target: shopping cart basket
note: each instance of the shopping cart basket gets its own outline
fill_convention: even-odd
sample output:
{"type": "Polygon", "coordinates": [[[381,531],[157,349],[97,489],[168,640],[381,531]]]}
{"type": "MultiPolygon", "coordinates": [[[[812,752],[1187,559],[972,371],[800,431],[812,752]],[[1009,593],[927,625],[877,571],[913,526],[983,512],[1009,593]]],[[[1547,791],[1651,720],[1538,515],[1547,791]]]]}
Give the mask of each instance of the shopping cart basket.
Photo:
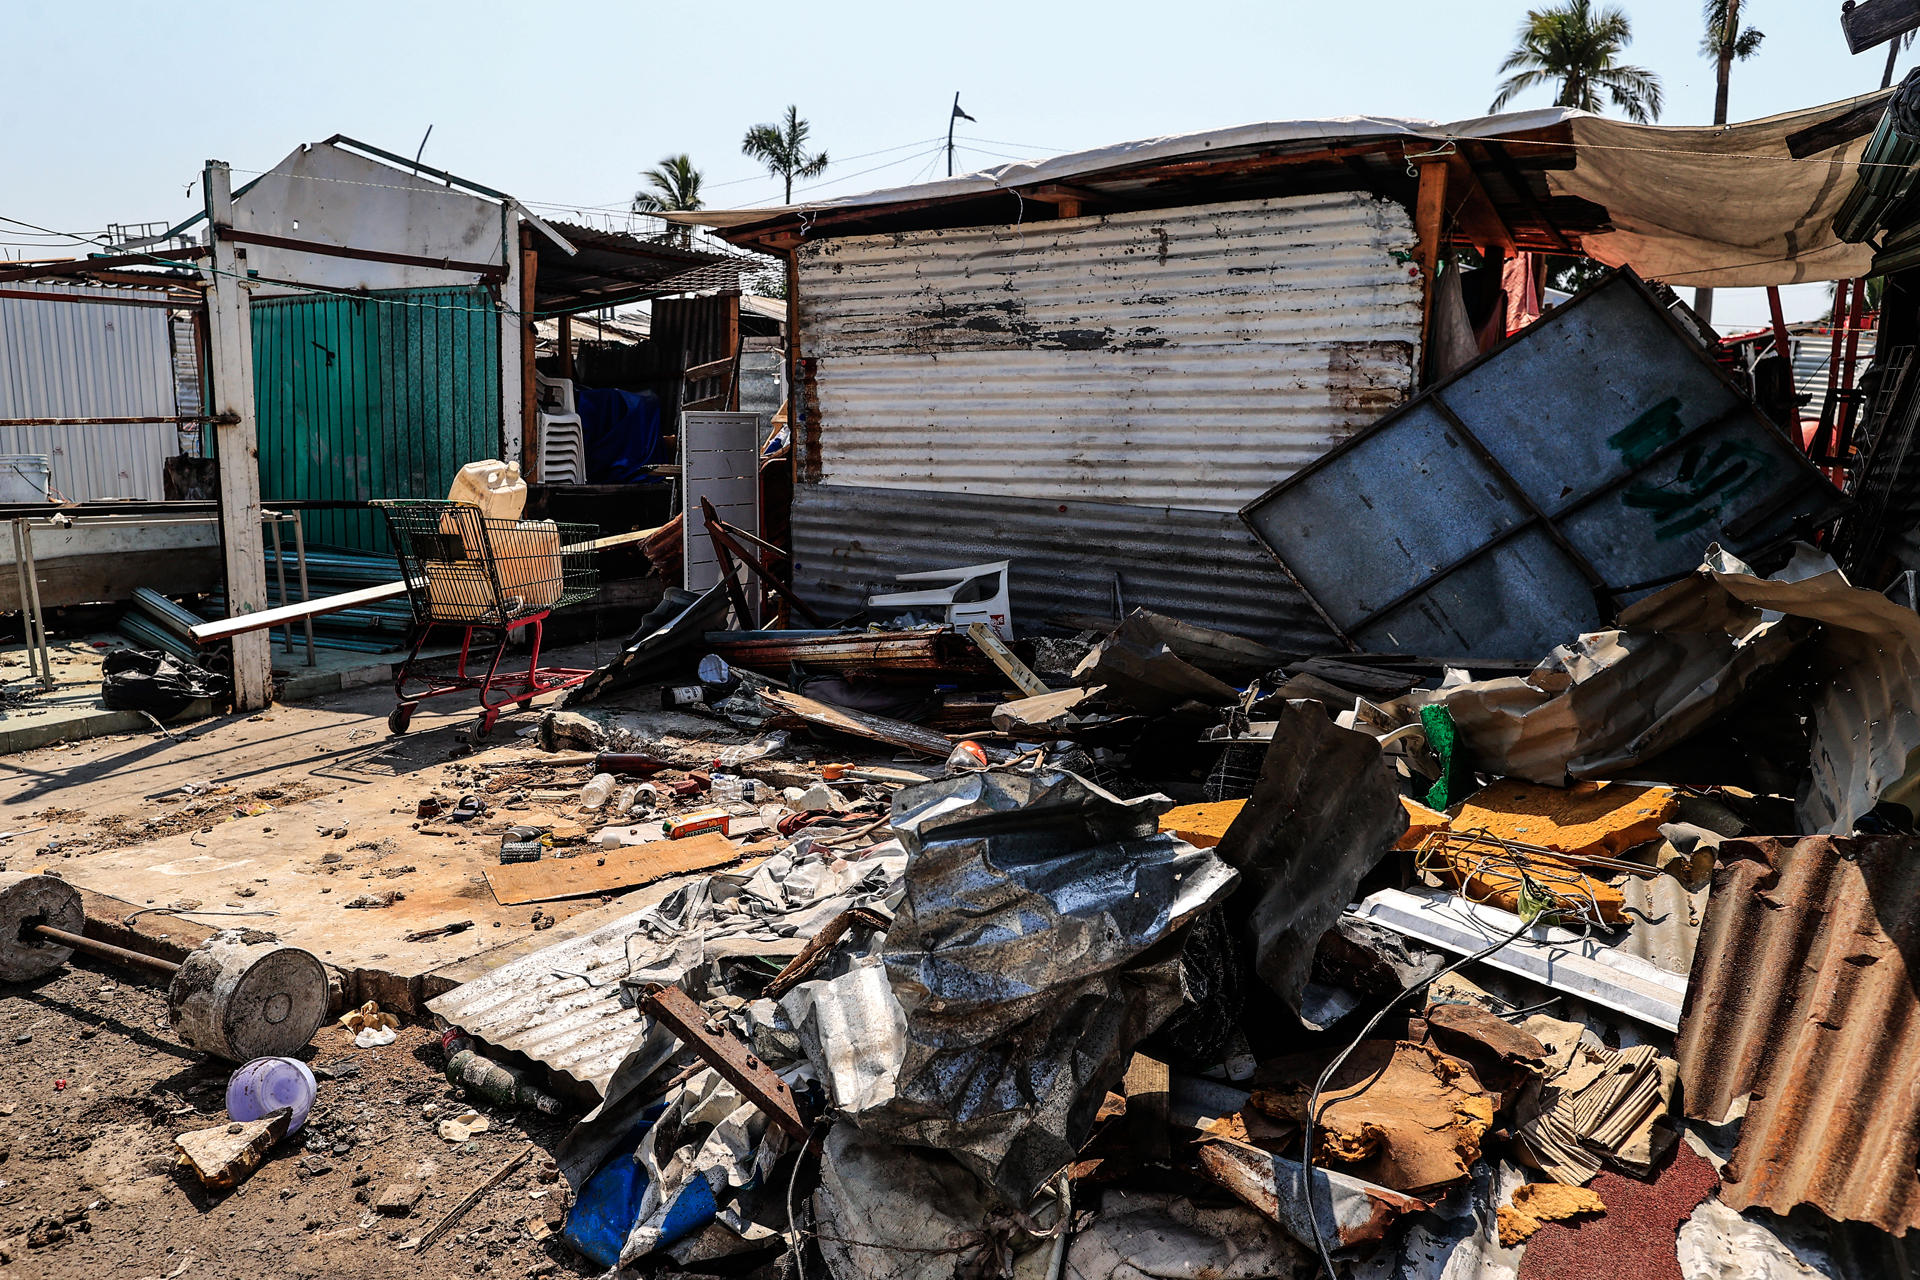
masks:
{"type": "Polygon", "coordinates": [[[380,502],[399,560],[417,633],[410,654],[395,676],[396,704],[387,722],[392,733],[404,734],[421,699],[478,689],[481,714],[471,736],[485,736],[508,705],[525,709],[537,695],[582,683],[592,670],[539,666],[543,623],[551,611],[591,598],[599,590],[593,552],[586,547],[597,533],[590,525],[484,517],[478,506],[435,500],[380,502]],[[409,693],[408,686],[424,643],[436,627],[460,627],[463,632],[457,674],[442,683],[422,679],[425,687],[409,693]],[[501,673],[499,667],[513,632],[531,628],[531,651],[526,670],[501,673]],[[484,677],[468,673],[478,632],[481,652],[491,643],[493,652],[484,677]]]}

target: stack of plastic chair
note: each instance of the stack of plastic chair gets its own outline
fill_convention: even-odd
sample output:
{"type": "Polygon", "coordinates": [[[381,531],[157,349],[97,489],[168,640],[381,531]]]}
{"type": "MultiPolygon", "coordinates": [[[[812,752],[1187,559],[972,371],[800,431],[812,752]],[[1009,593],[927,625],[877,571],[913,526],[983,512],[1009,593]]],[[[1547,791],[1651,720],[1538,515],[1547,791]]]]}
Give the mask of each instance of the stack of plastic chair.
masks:
{"type": "Polygon", "coordinates": [[[897,582],[933,584],[917,590],[869,596],[868,608],[879,616],[889,616],[889,610],[908,611],[925,610],[940,617],[948,627],[963,632],[974,622],[984,622],[1004,640],[1013,639],[1008,581],[1010,560],[985,564],[896,575],[897,582]]]}
{"type": "Polygon", "coordinates": [[[569,379],[550,378],[536,373],[536,388],[539,407],[538,421],[539,455],[538,478],[543,483],[586,483],[586,453],[582,421],[576,410],[573,382],[569,379]]]}

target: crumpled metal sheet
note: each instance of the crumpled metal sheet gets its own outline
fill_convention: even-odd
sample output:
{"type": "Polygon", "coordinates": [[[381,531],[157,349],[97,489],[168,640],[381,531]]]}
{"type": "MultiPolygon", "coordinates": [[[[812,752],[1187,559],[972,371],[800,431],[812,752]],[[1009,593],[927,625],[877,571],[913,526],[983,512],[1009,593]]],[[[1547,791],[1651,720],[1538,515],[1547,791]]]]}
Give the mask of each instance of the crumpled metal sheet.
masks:
{"type": "Polygon", "coordinates": [[[622,995],[622,980],[631,977],[671,983],[738,940],[789,941],[794,954],[831,918],[856,905],[878,901],[896,889],[905,852],[889,841],[854,862],[811,851],[805,839],[749,872],[699,875],[643,892],[656,902],[593,932],[520,957],[429,1002],[429,1010],[488,1044],[525,1055],[607,1096],[615,1073],[649,1023],[622,995]]]}
{"type": "Polygon", "coordinates": [[[885,968],[877,962],[858,965],[839,977],[801,983],[780,1000],[780,1005],[828,1094],[830,1104],[844,1111],[857,1112],[880,1106],[892,1097],[895,1080],[906,1054],[906,1017],[888,982],[885,968]]]}
{"type": "Polygon", "coordinates": [[[1023,1204],[1076,1155],[1105,1092],[1121,1079],[1130,1051],[1180,1006],[1184,993],[1179,968],[1186,924],[1226,895],[1237,877],[1212,854],[1157,830],[1157,816],[1173,806],[1163,795],[1123,801],[1075,775],[1059,772],[1036,776],[977,772],[901,790],[893,797],[893,826],[909,850],[904,896],[882,950],[892,987],[906,1013],[908,1045],[892,1100],[856,1118],[862,1129],[893,1141],[946,1149],[1014,1205],[1023,1204]]]}
{"type": "Polygon", "coordinates": [[[1920,841],[1910,838],[1806,838],[1791,842],[1769,839],[1723,841],[1677,1043],[1686,1110],[1691,1118],[1722,1124],[1749,1094],[1738,1144],[1724,1172],[1722,1199],[1738,1210],[1757,1205],[1783,1214],[1809,1203],[1833,1219],[1865,1222],[1902,1236],[1920,1223],[1920,1003],[1920,841]]]}
{"type": "Polygon", "coordinates": [[[995,1204],[989,1190],[967,1169],[944,1153],[883,1143],[845,1123],[834,1126],[824,1142],[818,1189],[813,1194],[814,1236],[834,1280],[954,1280],[961,1275],[1003,1275],[1008,1280],[1047,1280],[1060,1242],[1042,1234],[1059,1220],[1054,1215],[1041,1224],[995,1204]],[[1011,1263],[1004,1270],[988,1265],[989,1261],[1011,1263]]]}
{"type": "Polygon", "coordinates": [[[1176,1193],[1127,1189],[1106,1194],[1093,1221],[1075,1231],[1069,1246],[1063,1273],[1065,1280],[1267,1280],[1297,1277],[1304,1280],[1317,1274],[1318,1259],[1267,1219],[1240,1205],[1200,1205],[1176,1193]]]}
{"type": "Polygon", "coordinates": [[[1844,834],[1882,799],[1916,806],[1920,781],[1911,760],[1920,742],[1920,614],[1876,593],[1853,587],[1826,555],[1802,545],[1789,565],[1773,578],[1760,578],[1745,563],[1713,546],[1697,574],[1626,609],[1616,630],[1590,633],[1556,649],[1530,675],[1464,684],[1444,691],[1443,698],[1474,764],[1485,771],[1561,786],[1569,778],[1613,777],[1685,740],[1718,713],[1741,702],[1750,679],[1807,647],[1805,660],[1822,681],[1815,697],[1811,775],[1797,802],[1801,831],[1844,834]]]}
{"type": "Polygon", "coordinates": [[[1229,910],[1245,919],[1257,973],[1298,1015],[1317,945],[1350,900],[1362,877],[1390,850],[1408,826],[1408,818],[1374,735],[1335,726],[1318,703],[1291,700],[1281,706],[1253,794],[1214,851],[1245,878],[1229,910]]]}
{"type": "MultiPolygon", "coordinates": [[[[1302,1165],[1283,1156],[1229,1142],[1212,1142],[1199,1147],[1201,1170],[1239,1199],[1287,1231],[1295,1240],[1313,1248],[1313,1225],[1302,1190],[1302,1165]]],[[[1347,1173],[1316,1165],[1313,1171],[1313,1210],[1331,1253],[1380,1242],[1401,1217],[1426,1209],[1430,1202],[1388,1189],[1347,1173]]]]}

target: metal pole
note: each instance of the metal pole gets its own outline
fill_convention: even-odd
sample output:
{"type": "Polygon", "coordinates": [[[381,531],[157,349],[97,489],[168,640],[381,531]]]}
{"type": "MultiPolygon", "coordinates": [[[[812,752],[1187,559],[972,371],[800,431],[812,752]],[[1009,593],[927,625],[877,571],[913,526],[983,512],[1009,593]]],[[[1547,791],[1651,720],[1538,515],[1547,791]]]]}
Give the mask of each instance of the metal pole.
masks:
{"type": "Polygon", "coordinates": [[[181,969],[179,964],[136,951],[64,931],[45,924],[33,925],[34,932],[63,946],[81,950],[100,957],[154,970],[171,975],[181,969]]]}
{"type": "MultiPolygon", "coordinates": [[[[293,517],[293,527],[297,559],[298,579],[302,595],[301,601],[304,605],[311,600],[305,554],[303,523],[297,512],[293,517]]],[[[311,667],[316,666],[313,617],[310,613],[303,617],[306,647],[306,666],[311,667]]]]}
{"type": "Polygon", "coordinates": [[[946,145],[947,157],[947,176],[953,177],[953,164],[955,123],[958,117],[958,106],[959,92],[956,91],[952,108],[949,118],[949,126],[946,145]]]}
{"type": "MultiPolygon", "coordinates": [[[[271,533],[278,592],[277,601],[283,605],[289,602],[279,528],[281,517],[278,512],[264,512],[262,520],[271,533]]],[[[281,628],[283,651],[291,655],[293,647],[292,625],[290,621],[281,628]]]]}
{"type": "Polygon", "coordinates": [[[22,517],[17,522],[24,548],[27,591],[30,602],[29,620],[38,649],[42,685],[49,690],[57,683],[51,673],[50,656],[42,606],[38,591],[37,568],[33,552],[31,521],[22,517]]]}
{"type": "Polygon", "coordinates": [[[30,677],[38,679],[43,678],[38,666],[38,651],[34,643],[33,625],[27,581],[26,557],[22,536],[23,520],[17,518],[11,521],[16,567],[19,603],[23,632],[23,648],[27,656],[30,677]]]}

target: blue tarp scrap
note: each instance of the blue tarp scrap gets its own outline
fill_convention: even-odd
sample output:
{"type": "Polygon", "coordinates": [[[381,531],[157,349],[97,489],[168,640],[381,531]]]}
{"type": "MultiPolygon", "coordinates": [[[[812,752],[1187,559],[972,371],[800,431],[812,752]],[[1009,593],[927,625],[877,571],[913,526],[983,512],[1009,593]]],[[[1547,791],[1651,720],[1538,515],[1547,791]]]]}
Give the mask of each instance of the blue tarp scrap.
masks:
{"type": "Polygon", "coordinates": [[[658,480],[644,470],[655,461],[661,439],[661,413],[658,399],[650,392],[634,392],[611,388],[583,388],[576,388],[575,405],[581,421],[586,453],[587,482],[599,484],[635,483],[658,480]]]}

